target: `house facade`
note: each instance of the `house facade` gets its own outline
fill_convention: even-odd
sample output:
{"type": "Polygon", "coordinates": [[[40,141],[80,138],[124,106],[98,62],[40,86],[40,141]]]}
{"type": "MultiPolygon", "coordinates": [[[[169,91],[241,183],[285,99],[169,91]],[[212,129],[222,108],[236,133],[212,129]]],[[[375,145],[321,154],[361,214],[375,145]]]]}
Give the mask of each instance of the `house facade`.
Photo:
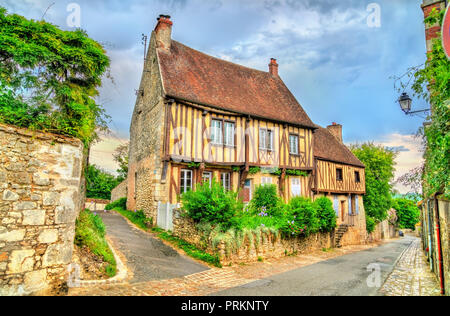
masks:
{"type": "MultiPolygon", "coordinates": [[[[362,210],[361,196],[365,191],[364,167],[339,140],[329,142],[336,137],[313,123],[278,75],[278,62],[271,58],[267,72],[252,69],[209,56],[171,39],[172,23],[169,16],[161,15],[151,37],[130,129],[130,145],[127,199],[128,209],[142,209],[150,217],[156,218],[158,202],[177,204],[181,193],[195,188],[196,184],[215,179],[227,189],[238,191],[245,203],[250,201],[257,186],[264,184],[276,184],[285,202],[295,196],[314,197],[325,195],[334,200],[334,196],[346,197],[352,210],[362,210]],[[327,140],[337,156],[321,154],[320,139],[327,140]],[[342,179],[336,181],[331,179],[337,175],[328,171],[340,166],[342,179]],[[315,152],[319,141],[319,157],[315,152]],[[343,161],[342,151],[347,155],[343,161]]],[[[349,220],[343,216],[343,223],[349,220]]]]}

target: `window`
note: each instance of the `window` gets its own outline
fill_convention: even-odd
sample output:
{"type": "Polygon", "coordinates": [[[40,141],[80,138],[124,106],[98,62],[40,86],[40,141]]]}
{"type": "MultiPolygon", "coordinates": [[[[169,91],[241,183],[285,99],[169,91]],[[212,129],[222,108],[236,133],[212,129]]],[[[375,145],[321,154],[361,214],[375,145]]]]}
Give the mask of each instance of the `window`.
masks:
{"type": "Polygon", "coordinates": [[[262,177],[261,180],[261,185],[267,185],[272,184],[272,178],[270,177],[262,177]]]}
{"type": "Polygon", "coordinates": [[[224,133],[225,137],[225,145],[228,146],[234,146],[235,125],[234,123],[230,122],[225,122],[225,128],[224,133]]]}
{"type": "Polygon", "coordinates": [[[357,171],[355,171],[355,181],[356,183],[360,183],[361,182],[360,177],[360,173],[357,171]]]}
{"type": "Polygon", "coordinates": [[[290,135],[289,138],[289,143],[290,153],[296,155],[300,154],[299,153],[299,139],[298,135],[290,135]]]}
{"type": "Polygon", "coordinates": [[[225,190],[230,191],[231,189],[231,177],[230,173],[222,173],[221,176],[221,181],[223,186],[225,190]]]}
{"type": "Polygon", "coordinates": [[[203,182],[208,182],[211,187],[212,173],[210,172],[203,172],[202,177],[202,182],[205,183],[203,182]]]}
{"type": "Polygon", "coordinates": [[[180,194],[182,194],[187,191],[192,190],[192,171],[190,170],[181,170],[180,187],[180,194]]]}
{"type": "Polygon", "coordinates": [[[218,145],[222,145],[223,144],[223,140],[222,137],[223,137],[222,132],[222,121],[218,120],[212,120],[211,129],[211,140],[212,144],[218,145]]]}
{"type": "Polygon", "coordinates": [[[291,181],[291,195],[292,197],[301,196],[301,183],[299,178],[292,178],[291,181]]]}
{"type": "Polygon", "coordinates": [[[339,181],[343,181],[343,170],[341,168],[337,168],[336,171],[336,180],[339,181]]]}
{"type": "Polygon", "coordinates": [[[260,150],[267,150],[271,151],[273,148],[273,135],[272,130],[264,129],[260,129],[259,136],[259,144],[260,150]]]}

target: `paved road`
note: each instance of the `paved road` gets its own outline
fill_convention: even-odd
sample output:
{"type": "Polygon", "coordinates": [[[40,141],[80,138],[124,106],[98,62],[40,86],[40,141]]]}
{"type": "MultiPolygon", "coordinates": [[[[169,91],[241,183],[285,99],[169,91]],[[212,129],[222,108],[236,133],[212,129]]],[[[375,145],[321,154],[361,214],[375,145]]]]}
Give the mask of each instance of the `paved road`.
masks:
{"type": "Polygon", "coordinates": [[[406,237],[384,245],[359,252],[339,257],[273,276],[247,284],[212,294],[214,296],[307,296],[311,295],[324,296],[353,296],[360,295],[365,296],[380,295],[377,287],[367,287],[367,279],[372,272],[368,271],[367,268],[370,264],[375,263],[379,265],[381,274],[381,286],[392,271],[397,260],[403,252],[416,239],[411,237],[406,237]]]}
{"type": "Polygon", "coordinates": [[[127,261],[126,265],[134,274],[129,283],[134,283],[177,278],[207,270],[207,267],[196,262],[187,257],[182,256],[173,249],[160,241],[137,229],[131,227],[123,217],[114,212],[110,213],[99,213],[102,218],[106,226],[108,236],[114,243],[120,252],[126,257],[127,261]]]}

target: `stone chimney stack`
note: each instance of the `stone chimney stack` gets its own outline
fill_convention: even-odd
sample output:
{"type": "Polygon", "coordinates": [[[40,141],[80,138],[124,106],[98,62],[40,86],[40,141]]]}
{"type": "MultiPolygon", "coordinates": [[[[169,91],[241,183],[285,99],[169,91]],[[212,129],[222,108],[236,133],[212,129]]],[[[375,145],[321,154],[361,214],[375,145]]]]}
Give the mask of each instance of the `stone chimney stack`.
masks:
{"type": "Polygon", "coordinates": [[[334,122],[331,124],[333,125],[327,126],[328,131],[334,136],[335,136],[337,140],[341,143],[343,143],[342,129],[342,125],[338,124],[334,122]]]}
{"type": "Polygon", "coordinates": [[[278,77],[278,66],[276,59],[272,58],[271,59],[269,66],[269,73],[273,76],[278,77]]]}
{"type": "Polygon", "coordinates": [[[154,31],[156,36],[157,46],[158,48],[162,48],[166,50],[170,50],[171,46],[171,38],[172,28],[173,22],[169,19],[172,18],[168,15],[161,15],[157,18],[158,22],[154,31]]]}
{"type": "MultiPolygon", "coordinates": [[[[445,10],[445,0],[422,0],[422,4],[421,6],[424,13],[424,17],[426,18],[430,15],[431,11],[435,8],[439,11],[441,10],[445,10]]],[[[439,32],[441,32],[441,27],[437,24],[433,25],[425,25],[426,43],[427,48],[427,52],[431,52],[432,50],[432,40],[438,37],[439,37],[439,32]]]]}

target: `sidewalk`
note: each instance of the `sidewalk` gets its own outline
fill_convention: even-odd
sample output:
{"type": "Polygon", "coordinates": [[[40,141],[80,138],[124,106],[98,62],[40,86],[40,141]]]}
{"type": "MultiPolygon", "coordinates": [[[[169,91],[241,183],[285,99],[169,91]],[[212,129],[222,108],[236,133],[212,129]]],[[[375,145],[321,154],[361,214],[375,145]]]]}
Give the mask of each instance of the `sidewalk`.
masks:
{"type": "Polygon", "coordinates": [[[423,253],[421,245],[421,241],[418,237],[406,250],[398,261],[397,265],[380,290],[380,293],[386,296],[440,296],[440,290],[438,282],[435,276],[429,270],[429,266],[423,253]]]}

